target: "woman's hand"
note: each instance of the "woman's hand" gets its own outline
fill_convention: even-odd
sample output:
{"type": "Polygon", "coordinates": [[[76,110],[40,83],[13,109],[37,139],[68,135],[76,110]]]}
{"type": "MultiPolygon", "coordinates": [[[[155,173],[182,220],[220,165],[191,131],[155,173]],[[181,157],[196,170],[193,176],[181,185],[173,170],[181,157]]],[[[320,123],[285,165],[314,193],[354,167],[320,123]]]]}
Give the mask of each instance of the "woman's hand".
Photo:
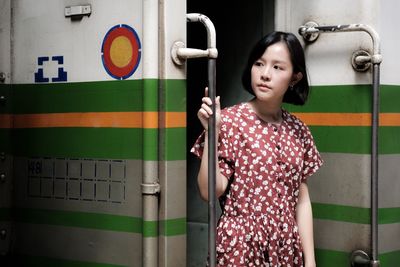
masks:
{"type": "MultiPolygon", "coordinates": [[[[202,99],[202,103],[201,107],[198,112],[198,117],[203,127],[207,132],[208,129],[208,121],[213,112],[212,111],[212,103],[213,105],[211,98],[208,97],[208,87],[206,87],[205,90],[205,95],[202,99]]],[[[216,133],[218,133],[220,128],[221,123],[221,119],[220,110],[221,112],[220,105],[220,98],[218,95],[215,100],[216,121],[216,133]]]]}

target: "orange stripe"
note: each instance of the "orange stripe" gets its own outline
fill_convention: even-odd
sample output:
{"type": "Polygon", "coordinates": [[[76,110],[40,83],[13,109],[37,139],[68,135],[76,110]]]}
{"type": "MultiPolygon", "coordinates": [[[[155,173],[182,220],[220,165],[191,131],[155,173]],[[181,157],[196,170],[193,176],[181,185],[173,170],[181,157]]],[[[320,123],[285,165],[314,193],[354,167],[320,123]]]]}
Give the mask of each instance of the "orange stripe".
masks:
{"type": "Polygon", "coordinates": [[[12,115],[8,114],[0,114],[0,128],[12,128],[12,115]]]}
{"type": "Polygon", "coordinates": [[[165,115],[167,128],[171,128],[186,127],[186,113],[184,112],[166,112],[165,115]]]}
{"type": "MultiPolygon", "coordinates": [[[[297,116],[309,126],[367,126],[371,126],[371,113],[292,113],[297,116]]],[[[400,126],[400,113],[381,113],[379,117],[379,126],[400,126]]]]}
{"type": "MultiPolygon", "coordinates": [[[[58,127],[100,127],[123,128],[158,128],[158,112],[89,112],[85,113],[59,113],[37,114],[19,114],[15,115],[9,114],[0,114],[0,128],[35,128],[58,127]]],[[[166,121],[165,128],[186,127],[186,112],[165,112],[166,121]]]]}

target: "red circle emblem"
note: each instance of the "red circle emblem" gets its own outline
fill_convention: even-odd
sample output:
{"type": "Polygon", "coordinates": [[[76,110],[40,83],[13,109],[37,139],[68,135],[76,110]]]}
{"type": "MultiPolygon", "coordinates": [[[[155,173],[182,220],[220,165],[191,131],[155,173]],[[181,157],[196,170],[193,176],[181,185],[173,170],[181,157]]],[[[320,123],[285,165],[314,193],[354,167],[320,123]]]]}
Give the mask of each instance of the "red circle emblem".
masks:
{"type": "Polygon", "coordinates": [[[108,31],[104,38],[102,46],[102,57],[103,65],[110,76],[114,77],[116,79],[125,79],[131,76],[136,70],[139,64],[141,55],[141,46],[139,38],[135,30],[127,25],[123,24],[121,25],[116,25],[108,31]]]}

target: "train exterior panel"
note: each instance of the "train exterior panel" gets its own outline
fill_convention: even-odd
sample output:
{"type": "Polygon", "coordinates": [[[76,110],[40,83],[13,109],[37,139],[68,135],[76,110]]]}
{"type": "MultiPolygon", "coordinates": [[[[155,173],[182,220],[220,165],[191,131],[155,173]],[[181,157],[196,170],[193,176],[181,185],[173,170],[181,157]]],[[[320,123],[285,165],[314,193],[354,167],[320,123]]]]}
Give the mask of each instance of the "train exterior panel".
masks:
{"type": "Polygon", "coordinates": [[[1,255],[12,253],[22,266],[47,266],[182,266],[186,266],[186,193],[185,189],[186,113],[184,68],[175,66],[170,59],[170,49],[173,41],[186,39],[186,5],[184,1],[97,1],[57,1],[1,0],[1,71],[6,76],[0,87],[3,98],[1,106],[1,133],[2,171],[5,175],[1,188],[0,224],[5,237],[0,240],[1,255]]]}
{"type": "MultiPolygon", "coordinates": [[[[305,43],[305,48],[312,89],[310,101],[306,106],[298,108],[291,107],[291,111],[298,113],[310,127],[325,161],[325,166],[309,182],[313,206],[317,262],[317,266],[350,266],[351,251],[361,249],[371,254],[371,134],[372,88],[373,73],[371,68],[365,72],[357,72],[352,67],[351,60],[353,52],[364,50],[372,54],[373,45],[371,37],[365,32],[322,33],[314,43],[305,43]]],[[[380,75],[380,104],[378,196],[378,253],[381,266],[398,266],[400,261],[399,216],[400,199],[397,193],[399,186],[399,157],[400,149],[398,145],[399,127],[399,80],[395,63],[399,60],[396,47],[400,42],[394,26],[399,20],[395,12],[398,2],[392,1],[276,1],[276,28],[283,30],[297,32],[300,26],[311,20],[321,25],[367,24],[376,30],[380,36],[382,60],[380,75]]]]}

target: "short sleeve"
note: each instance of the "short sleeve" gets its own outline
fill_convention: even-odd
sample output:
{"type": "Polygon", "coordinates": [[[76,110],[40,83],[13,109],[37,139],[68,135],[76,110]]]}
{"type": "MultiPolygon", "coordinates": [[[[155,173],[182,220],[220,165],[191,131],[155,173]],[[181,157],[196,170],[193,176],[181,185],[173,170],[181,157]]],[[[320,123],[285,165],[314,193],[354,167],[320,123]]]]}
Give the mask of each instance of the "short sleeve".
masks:
{"type": "Polygon", "coordinates": [[[313,137],[308,127],[304,127],[306,128],[306,132],[303,140],[304,148],[303,164],[302,177],[302,182],[306,182],[307,178],[313,174],[322,166],[323,162],[322,158],[317,148],[313,137]]]}
{"type": "MultiPolygon", "coordinates": [[[[234,165],[235,159],[233,146],[232,139],[232,128],[228,127],[228,125],[223,123],[220,130],[218,138],[218,161],[221,174],[222,174],[229,179],[233,176],[234,170],[234,165]]],[[[203,154],[204,145],[205,131],[197,138],[191,150],[191,154],[192,153],[198,157],[201,158],[203,154]]]]}

